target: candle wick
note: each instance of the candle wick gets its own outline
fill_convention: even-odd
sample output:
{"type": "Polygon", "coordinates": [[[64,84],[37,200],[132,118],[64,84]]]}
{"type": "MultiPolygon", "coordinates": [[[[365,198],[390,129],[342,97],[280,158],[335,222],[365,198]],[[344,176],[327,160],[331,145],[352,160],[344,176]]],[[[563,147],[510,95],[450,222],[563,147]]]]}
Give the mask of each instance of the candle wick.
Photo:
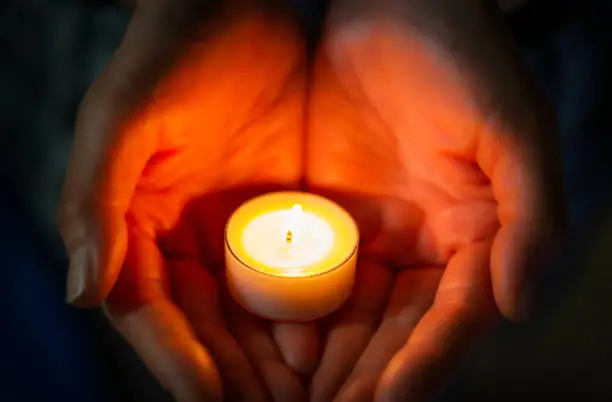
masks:
{"type": "Polygon", "coordinates": [[[292,231],[288,230],[286,234],[286,241],[287,243],[291,243],[292,242],[293,236],[292,231]]]}

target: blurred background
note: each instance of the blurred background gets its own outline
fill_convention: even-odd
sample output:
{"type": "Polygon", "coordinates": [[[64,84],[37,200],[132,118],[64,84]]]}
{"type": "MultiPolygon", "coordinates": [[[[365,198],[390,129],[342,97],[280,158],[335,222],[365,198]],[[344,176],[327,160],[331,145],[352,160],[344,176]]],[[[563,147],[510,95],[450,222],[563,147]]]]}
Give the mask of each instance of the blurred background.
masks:
{"type": "MultiPolygon", "coordinates": [[[[64,305],[64,286],[67,264],[56,229],[55,213],[71,143],[76,110],[84,92],[101,70],[119,43],[130,16],[130,8],[108,1],[2,0],[0,8],[0,401],[22,401],[105,402],[169,400],[123,341],[113,332],[98,311],[81,311],[64,305]]],[[[570,244],[543,283],[537,316],[531,323],[519,325],[502,324],[493,335],[478,345],[444,396],[451,401],[529,401],[559,399],[581,401],[612,401],[612,168],[612,57],[612,2],[608,0],[532,0],[515,8],[506,14],[506,20],[529,65],[556,109],[565,163],[564,168],[571,221],[570,244]]],[[[312,0],[295,0],[303,9],[306,22],[316,24],[322,8],[312,8],[312,0]]]]}

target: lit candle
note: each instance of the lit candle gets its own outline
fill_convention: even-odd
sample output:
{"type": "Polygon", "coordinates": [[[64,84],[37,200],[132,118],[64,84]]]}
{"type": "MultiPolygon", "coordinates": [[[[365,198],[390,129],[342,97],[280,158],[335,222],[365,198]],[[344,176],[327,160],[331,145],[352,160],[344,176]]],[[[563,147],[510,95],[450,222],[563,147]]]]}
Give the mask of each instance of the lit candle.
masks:
{"type": "Polygon", "coordinates": [[[257,197],[240,206],[232,215],[228,221],[225,234],[225,253],[228,287],[233,298],[246,309],[257,315],[277,321],[307,321],[316,319],[331,313],[343,304],[349,296],[354,284],[358,245],[358,228],[349,213],[332,201],[313,194],[297,192],[278,192],[257,197]]]}

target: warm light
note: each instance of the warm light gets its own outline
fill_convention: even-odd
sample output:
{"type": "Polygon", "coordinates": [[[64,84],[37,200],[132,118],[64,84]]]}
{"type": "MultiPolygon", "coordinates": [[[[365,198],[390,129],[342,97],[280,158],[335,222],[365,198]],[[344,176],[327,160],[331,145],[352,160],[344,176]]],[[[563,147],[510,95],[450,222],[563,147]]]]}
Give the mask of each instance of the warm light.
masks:
{"type": "Polygon", "coordinates": [[[290,244],[294,242],[299,231],[303,220],[302,213],[303,209],[300,204],[295,204],[287,215],[286,223],[284,231],[285,231],[285,239],[288,244],[290,244]]]}
{"type": "Polygon", "coordinates": [[[255,217],[245,225],[242,237],[242,245],[249,255],[262,264],[261,271],[281,276],[302,276],[308,273],[309,267],[326,256],[333,249],[335,240],[333,230],[325,220],[309,211],[304,211],[302,205],[296,204],[290,208],[264,213],[255,217]]]}
{"type": "Polygon", "coordinates": [[[312,194],[293,192],[280,192],[258,197],[242,205],[231,217],[226,227],[226,261],[228,286],[232,295],[241,305],[255,314],[281,321],[302,321],[314,319],[330,313],[337,308],[348,298],[354,282],[358,237],[357,227],[348,213],[338,205],[324,198],[312,194]]]}

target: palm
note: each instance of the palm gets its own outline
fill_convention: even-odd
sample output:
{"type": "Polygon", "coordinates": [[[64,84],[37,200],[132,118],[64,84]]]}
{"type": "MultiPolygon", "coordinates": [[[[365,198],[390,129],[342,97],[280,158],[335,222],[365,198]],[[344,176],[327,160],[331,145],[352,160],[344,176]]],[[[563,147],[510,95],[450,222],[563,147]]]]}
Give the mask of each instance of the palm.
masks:
{"type": "MultiPolygon", "coordinates": [[[[336,60],[329,60],[323,50],[317,64],[309,136],[311,153],[307,173],[308,183],[344,204],[358,220],[363,239],[359,279],[352,302],[336,316],[328,336],[321,364],[313,380],[313,400],[328,401],[344,385],[341,395],[348,400],[371,400],[384,368],[404,345],[417,324],[433,302],[443,273],[453,257],[459,255],[444,282],[444,289],[456,288],[457,292],[448,292],[442,297],[460,299],[462,290],[482,284],[489,290],[488,262],[491,244],[500,226],[491,182],[477,161],[478,132],[485,124],[487,110],[476,110],[468,88],[450,67],[446,67],[419,43],[404,43],[401,52],[389,47],[389,41],[374,35],[335,50],[336,60]],[[466,259],[481,258],[480,273],[473,273],[466,259]]],[[[492,299],[485,293],[479,302],[485,312],[492,306],[492,299]]],[[[495,154],[495,148],[480,151],[495,154]]]]}
{"type": "MultiPolygon", "coordinates": [[[[229,400],[264,400],[267,393],[256,378],[255,370],[259,371],[276,399],[301,399],[301,385],[285,365],[263,322],[244,313],[226,298],[223,283],[223,229],[228,216],[240,204],[256,194],[280,188],[297,188],[302,169],[301,148],[305,74],[301,48],[292,31],[264,20],[250,19],[240,22],[212,40],[192,42],[170,75],[156,86],[152,101],[129,129],[140,144],[154,144],[153,153],[139,179],[128,210],[128,249],[124,266],[106,305],[113,321],[129,338],[138,315],[148,314],[144,307],[160,292],[170,291],[172,300],[189,321],[189,329],[179,320],[167,323],[177,333],[159,334],[158,342],[176,342],[173,337],[182,331],[193,333],[213,358],[223,380],[224,393],[229,400]],[[259,63],[252,63],[254,55],[259,58],[259,63]],[[285,387],[272,387],[280,382],[285,387]]],[[[141,145],[131,152],[152,152],[141,145]]]]}

